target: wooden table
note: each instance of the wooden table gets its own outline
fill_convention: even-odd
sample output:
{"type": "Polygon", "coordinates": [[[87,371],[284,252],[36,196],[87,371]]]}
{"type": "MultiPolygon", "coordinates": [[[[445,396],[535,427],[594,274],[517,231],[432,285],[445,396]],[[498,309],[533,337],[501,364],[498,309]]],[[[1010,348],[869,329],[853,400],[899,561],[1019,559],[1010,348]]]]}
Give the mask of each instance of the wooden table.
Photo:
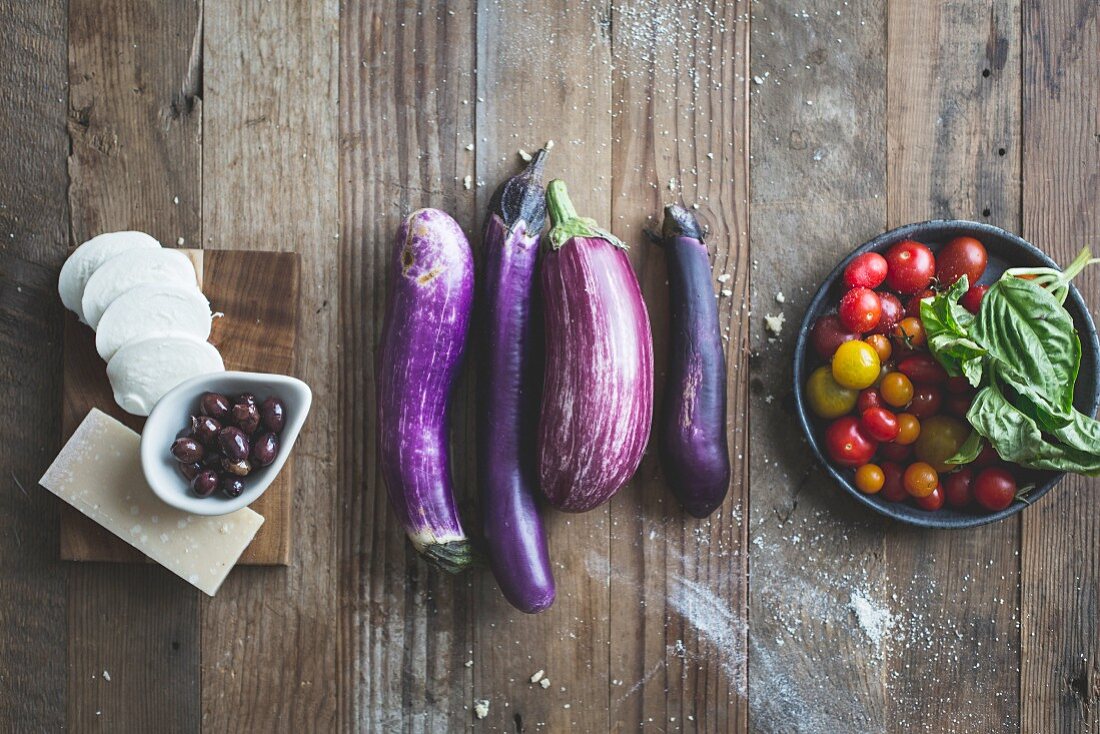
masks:
{"type": "MultiPolygon", "coordinates": [[[[5,165],[0,190],[0,468],[0,729],[18,731],[485,731],[1036,732],[1092,731],[1100,719],[1100,506],[1096,481],[1069,479],[1033,509],[997,525],[955,534],[913,530],[862,511],[827,480],[797,435],[790,404],[790,358],[796,324],[816,284],[852,246],[891,226],[932,217],[966,217],[1016,230],[1065,263],[1084,244],[1100,245],[1100,22],[1096,0],[771,0],[689,3],[666,0],[460,0],[428,2],[130,0],[0,1],[0,147],[5,165]],[[372,349],[378,340],[390,239],[402,215],[419,206],[442,206],[476,235],[493,186],[518,165],[516,150],[556,140],[550,168],[569,182],[579,207],[627,239],[654,319],[660,388],[667,334],[664,260],[641,234],[666,201],[693,203],[712,231],[716,272],[731,274],[719,309],[728,332],[734,483],[727,504],[710,521],[691,521],[670,498],[654,455],[613,503],[582,516],[548,515],[560,597],[551,612],[531,619],[509,609],[485,571],[449,578],[420,563],[391,518],[375,461],[372,349]],[[210,600],[158,567],[59,562],[56,500],[34,484],[58,449],[61,309],[54,285],[66,248],[102,230],[144,228],[169,245],[296,250],[303,256],[299,375],[314,386],[315,410],[298,446],[295,542],[291,567],[238,569],[210,600]],[[769,339],[762,318],[782,312],[789,326],[769,339]],[[474,719],[477,699],[489,701],[488,718],[474,719]],[[528,682],[542,668],[550,688],[528,682]]],[[[457,476],[469,525],[477,527],[472,452],[473,384],[467,377],[457,398],[457,476]]],[[[1100,271],[1078,280],[1091,306],[1100,304],[1100,271]]]]}

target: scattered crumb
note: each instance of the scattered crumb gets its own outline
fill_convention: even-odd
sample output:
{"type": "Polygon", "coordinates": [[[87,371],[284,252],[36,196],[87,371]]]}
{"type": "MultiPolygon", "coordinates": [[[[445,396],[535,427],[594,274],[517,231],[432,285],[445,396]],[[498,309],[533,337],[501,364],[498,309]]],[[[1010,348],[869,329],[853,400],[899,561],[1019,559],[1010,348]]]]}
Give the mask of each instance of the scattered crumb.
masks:
{"type": "Polygon", "coordinates": [[[173,199],[173,203],[177,205],[179,204],[179,200],[180,201],[178,196],[174,196],[173,199]]]}
{"type": "Polygon", "coordinates": [[[543,689],[547,689],[551,685],[550,678],[544,678],[539,681],[539,684],[543,689]]]}
{"type": "Polygon", "coordinates": [[[553,139],[547,141],[544,147],[548,152],[550,150],[554,147],[555,143],[553,139]]]}
{"type": "Polygon", "coordinates": [[[721,292],[722,297],[730,297],[734,294],[733,293],[731,289],[722,289],[721,292]]]}
{"type": "Polygon", "coordinates": [[[102,674],[102,676],[104,680],[110,682],[111,678],[109,672],[105,669],[102,674]]]}
{"type": "Polygon", "coordinates": [[[530,683],[539,683],[544,678],[545,672],[542,668],[533,674],[530,678],[530,683]]]}
{"type": "Polygon", "coordinates": [[[894,621],[888,609],[876,606],[859,592],[853,591],[850,596],[849,607],[855,614],[861,628],[874,645],[881,645],[884,637],[889,631],[893,625],[894,621]]]}
{"type": "Polygon", "coordinates": [[[473,187],[473,177],[470,175],[466,175],[463,180],[464,189],[469,190],[473,187]]]}
{"type": "Polygon", "coordinates": [[[758,76],[754,76],[753,79],[754,83],[758,85],[762,85],[764,83],[764,79],[762,77],[758,76]]]}
{"type": "Polygon", "coordinates": [[[780,291],[776,293],[775,298],[776,302],[781,304],[786,302],[785,295],[780,291]]]}
{"type": "Polygon", "coordinates": [[[781,312],[777,315],[765,314],[765,325],[767,330],[776,337],[780,335],[785,319],[785,315],[781,312]]]}
{"type": "Polygon", "coordinates": [[[668,186],[669,191],[675,191],[677,187],[677,182],[675,177],[669,179],[668,186]]]}
{"type": "Polygon", "coordinates": [[[473,659],[469,660],[464,663],[464,667],[468,668],[472,668],[474,664],[474,663],[473,659]]]}
{"type": "Polygon", "coordinates": [[[483,719],[488,716],[490,703],[488,700],[483,699],[479,699],[474,701],[474,713],[478,719],[483,719]]]}
{"type": "Polygon", "coordinates": [[[181,236],[182,237],[178,237],[177,241],[177,245],[182,247],[185,243],[185,238],[181,236]]]}
{"type": "Polygon", "coordinates": [[[728,273],[724,273],[717,276],[717,281],[720,283],[725,283],[730,280],[732,276],[728,273]]]}
{"type": "Polygon", "coordinates": [[[465,145],[465,150],[470,151],[474,151],[476,146],[472,143],[471,143],[466,146],[465,145]]]}
{"type": "Polygon", "coordinates": [[[530,153],[523,149],[519,149],[518,152],[519,157],[525,162],[530,162],[533,157],[530,153]]]}

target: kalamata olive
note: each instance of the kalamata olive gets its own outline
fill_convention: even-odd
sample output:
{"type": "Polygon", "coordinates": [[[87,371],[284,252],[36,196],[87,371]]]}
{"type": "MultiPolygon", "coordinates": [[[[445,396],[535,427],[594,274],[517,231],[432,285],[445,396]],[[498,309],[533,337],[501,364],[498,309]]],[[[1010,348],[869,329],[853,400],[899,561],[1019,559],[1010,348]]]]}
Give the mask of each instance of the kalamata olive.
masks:
{"type": "Polygon", "coordinates": [[[275,396],[270,396],[263,401],[261,408],[262,424],[270,431],[276,433],[280,433],[285,424],[285,406],[282,400],[275,396]]]}
{"type": "Polygon", "coordinates": [[[206,469],[195,475],[191,482],[192,490],[198,495],[202,497],[206,497],[212,494],[218,487],[220,482],[219,476],[214,470],[206,469]]]}
{"type": "Polygon", "coordinates": [[[251,435],[259,427],[260,421],[260,414],[255,402],[237,402],[232,409],[232,422],[247,434],[251,435]]]}
{"type": "Polygon", "coordinates": [[[222,427],[221,423],[213,417],[207,416],[193,416],[194,428],[194,437],[201,443],[208,448],[212,448],[216,446],[218,433],[222,427]]]}
{"type": "Polygon", "coordinates": [[[223,494],[230,498],[235,498],[240,496],[243,492],[245,488],[244,482],[238,477],[231,474],[224,474],[220,480],[220,487],[223,494]]]}
{"type": "Polygon", "coordinates": [[[207,451],[202,461],[202,465],[206,468],[211,468],[220,471],[224,457],[222,453],[215,447],[207,451]]]}
{"type": "Polygon", "coordinates": [[[192,480],[198,473],[202,471],[203,467],[202,463],[197,462],[195,463],[183,463],[179,464],[180,471],[188,481],[192,480]]]}
{"type": "Polygon", "coordinates": [[[232,426],[227,426],[220,430],[218,436],[219,446],[227,459],[231,461],[241,461],[248,457],[250,450],[250,442],[247,435],[239,428],[232,426]]]}
{"type": "Polygon", "coordinates": [[[202,395],[200,399],[200,412],[204,415],[223,421],[229,416],[231,406],[228,398],[224,395],[218,393],[208,392],[202,395]]]}
{"type": "Polygon", "coordinates": [[[224,471],[237,476],[246,476],[252,472],[252,464],[246,459],[234,462],[227,459],[223,460],[224,471]]]}
{"type": "Polygon", "coordinates": [[[261,435],[254,441],[251,452],[252,461],[257,465],[262,467],[270,465],[274,461],[278,454],[279,446],[278,437],[273,433],[269,432],[261,435]]]}
{"type": "Polygon", "coordinates": [[[180,463],[195,463],[201,461],[205,452],[203,447],[196,439],[189,437],[175,439],[171,447],[171,453],[180,463]]]}

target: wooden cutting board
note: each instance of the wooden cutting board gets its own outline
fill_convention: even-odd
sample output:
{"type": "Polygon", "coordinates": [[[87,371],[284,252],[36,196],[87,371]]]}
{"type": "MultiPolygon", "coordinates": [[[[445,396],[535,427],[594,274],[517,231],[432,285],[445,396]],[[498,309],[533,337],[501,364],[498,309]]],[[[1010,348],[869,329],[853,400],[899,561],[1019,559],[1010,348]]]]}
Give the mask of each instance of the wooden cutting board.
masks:
{"type": "MultiPolygon", "coordinates": [[[[208,250],[183,250],[195,265],[201,286],[215,313],[225,314],[214,320],[210,341],[220,350],[227,370],[238,370],[293,374],[298,320],[300,257],[295,253],[251,252],[208,250]]],[[[62,440],[66,442],[92,407],[97,407],[140,433],[145,419],[128,414],[115,404],[103,362],[95,349],[94,332],[66,310],[63,340],[63,385],[62,440]]],[[[266,520],[238,563],[252,565],[288,565],[290,557],[291,519],[294,458],[292,453],[278,476],[261,498],[250,506],[266,520]]],[[[62,509],[60,541],[62,559],[78,561],[141,562],[146,556],[67,505],[62,509]]]]}

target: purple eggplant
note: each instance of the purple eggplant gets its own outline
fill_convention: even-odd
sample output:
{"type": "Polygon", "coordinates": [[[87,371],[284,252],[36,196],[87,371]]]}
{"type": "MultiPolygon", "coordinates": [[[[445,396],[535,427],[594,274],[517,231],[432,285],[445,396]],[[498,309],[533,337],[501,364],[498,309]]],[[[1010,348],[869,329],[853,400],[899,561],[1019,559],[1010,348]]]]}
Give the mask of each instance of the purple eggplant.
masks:
{"type": "Polygon", "coordinates": [[[378,435],[381,470],[392,505],[414,547],[437,567],[449,572],[461,571],[472,563],[471,546],[459,518],[455,503],[448,448],[449,404],[466,345],[474,287],[474,271],[470,244],[457,223],[443,211],[422,208],[407,217],[397,232],[388,299],[377,366],[378,435]]]}
{"type": "Polygon", "coordinates": [[[609,500],[637,470],[648,440],[653,414],[653,362],[650,320],[624,244],[590,219],[578,217],[562,181],[555,180],[548,187],[548,209],[552,227],[547,237],[549,245],[540,267],[545,330],[546,368],[539,426],[538,458],[541,489],[555,507],[567,511],[584,512],[609,500]]]}
{"type": "Polygon", "coordinates": [[[659,447],[666,477],[678,499],[688,512],[697,518],[705,518],[721,505],[728,491],[731,475],[726,429],[727,397],[726,367],[708,252],[695,216],[681,207],[672,205],[665,208],[662,241],[666,255],[669,281],[670,331],[667,376],[659,428],[659,447]]]}
{"type": "Polygon", "coordinates": [[[545,219],[545,200],[542,173],[546,150],[539,150],[525,171],[504,183],[493,198],[485,228],[483,283],[482,289],[484,336],[479,384],[478,467],[484,529],[491,566],[503,594],[513,606],[528,614],[546,610],[554,601],[555,589],[546,540],[536,502],[537,480],[535,457],[539,378],[534,307],[535,276],[541,230],[545,219]]]}

